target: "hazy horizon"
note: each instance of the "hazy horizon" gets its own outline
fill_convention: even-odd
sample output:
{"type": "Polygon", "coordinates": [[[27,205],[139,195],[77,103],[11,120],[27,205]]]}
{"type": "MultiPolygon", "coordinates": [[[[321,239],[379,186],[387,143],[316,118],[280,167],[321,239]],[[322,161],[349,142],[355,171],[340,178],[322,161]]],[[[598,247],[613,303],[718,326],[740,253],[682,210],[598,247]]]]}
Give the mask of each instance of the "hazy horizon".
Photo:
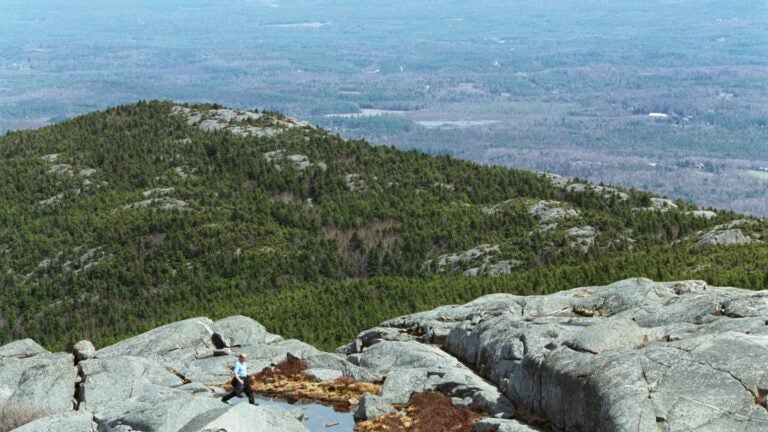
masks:
{"type": "Polygon", "coordinates": [[[528,169],[543,170],[654,190],[672,196],[757,214],[768,214],[767,178],[759,170],[768,166],[765,126],[768,122],[768,36],[768,6],[763,2],[670,1],[624,2],[416,2],[286,1],[83,1],[71,3],[9,0],[0,9],[0,104],[0,131],[39,127],[87,112],[142,99],[167,99],[190,102],[215,102],[234,107],[270,109],[309,120],[347,136],[363,137],[376,142],[528,169]],[[675,172],[705,164],[716,177],[704,181],[696,172],[675,172]],[[359,118],[337,117],[363,109],[379,115],[359,118]],[[658,111],[670,117],[648,123],[647,114],[658,111]],[[734,185],[745,188],[744,193],[731,194],[734,185]]]}

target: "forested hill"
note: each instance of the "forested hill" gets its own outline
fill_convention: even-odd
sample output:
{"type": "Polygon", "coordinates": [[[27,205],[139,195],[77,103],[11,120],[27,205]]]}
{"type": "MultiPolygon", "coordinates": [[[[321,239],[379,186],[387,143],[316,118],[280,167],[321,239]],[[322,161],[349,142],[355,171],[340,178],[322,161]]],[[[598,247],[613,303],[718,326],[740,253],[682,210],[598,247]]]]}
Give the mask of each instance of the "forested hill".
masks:
{"type": "Polygon", "coordinates": [[[7,133],[0,141],[0,342],[29,336],[56,349],[85,337],[103,344],[156,325],[195,315],[218,317],[240,313],[254,317],[275,331],[329,348],[384,319],[407,312],[470,299],[487,292],[543,293],[571,287],[610,282],[623,277],[644,276],[660,279],[704,279],[718,285],[766,288],[768,259],[766,222],[726,212],[703,211],[642,192],[575,182],[558,177],[494,167],[342,139],[317,127],[270,112],[239,112],[212,105],[178,106],[168,102],[141,102],[87,115],[39,130],[7,133]]]}

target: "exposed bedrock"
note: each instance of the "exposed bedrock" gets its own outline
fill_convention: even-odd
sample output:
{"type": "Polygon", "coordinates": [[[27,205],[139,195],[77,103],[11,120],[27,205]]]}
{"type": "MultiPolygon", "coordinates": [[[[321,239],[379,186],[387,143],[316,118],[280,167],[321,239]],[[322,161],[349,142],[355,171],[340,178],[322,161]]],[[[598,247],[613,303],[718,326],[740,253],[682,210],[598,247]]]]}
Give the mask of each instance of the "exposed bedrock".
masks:
{"type": "Polygon", "coordinates": [[[444,349],[491,381],[521,410],[544,418],[555,428],[570,431],[649,431],[670,430],[725,431],[755,431],[768,429],[768,415],[763,398],[768,388],[765,366],[768,358],[768,293],[729,288],[711,287],[700,281],[662,283],[636,278],[618,282],[608,286],[579,288],[544,296],[489,295],[460,306],[449,306],[388,321],[383,325],[404,329],[426,341],[444,338],[444,349]]]}
{"type": "Polygon", "coordinates": [[[305,430],[304,426],[286,411],[276,408],[225,405],[220,401],[221,385],[229,380],[236,353],[248,353],[251,373],[290,357],[302,358],[308,375],[325,381],[347,376],[360,381],[383,381],[380,395],[363,395],[356,415],[358,419],[376,418],[402,408],[415,392],[438,391],[452,398],[453,403],[489,413],[492,417],[476,422],[475,431],[531,431],[540,426],[557,431],[768,431],[768,412],[765,401],[768,391],[768,292],[709,286],[701,281],[658,283],[638,277],[599,287],[584,287],[542,296],[488,295],[462,305],[451,305],[393,319],[360,333],[354,341],[332,353],[324,353],[307,344],[272,334],[251,318],[237,316],[215,321],[202,317],[172,323],[99,350],[86,341],[77,344],[76,354],[50,353],[29,339],[0,346],[0,409],[15,406],[39,410],[45,417],[27,424],[23,430],[107,431],[250,430],[305,430]]]}

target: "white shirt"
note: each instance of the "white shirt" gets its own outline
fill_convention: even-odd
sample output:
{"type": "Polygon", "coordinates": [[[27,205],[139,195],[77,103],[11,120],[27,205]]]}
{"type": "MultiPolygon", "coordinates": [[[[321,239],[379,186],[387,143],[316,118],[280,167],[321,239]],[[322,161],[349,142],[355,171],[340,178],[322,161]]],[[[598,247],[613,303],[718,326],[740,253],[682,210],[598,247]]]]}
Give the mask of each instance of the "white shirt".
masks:
{"type": "Polygon", "coordinates": [[[234,372],[238,377],[242,378],[246,378],[248,374],[247,371],[247,366],[245,362],[241,362],[239,358],[235,364],[234,368],[234,372]]]}

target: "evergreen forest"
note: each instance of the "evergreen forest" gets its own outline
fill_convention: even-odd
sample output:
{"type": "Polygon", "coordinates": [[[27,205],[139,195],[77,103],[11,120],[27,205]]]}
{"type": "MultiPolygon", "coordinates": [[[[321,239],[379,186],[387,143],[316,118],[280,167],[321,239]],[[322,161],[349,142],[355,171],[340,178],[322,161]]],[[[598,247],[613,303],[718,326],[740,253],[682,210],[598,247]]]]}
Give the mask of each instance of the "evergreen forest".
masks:
{"type": "Polygon", "coordinates": [[[99,347],[171,321],[202,315],[215,319],[236,314],[251,316],[273,332],[330,350],[385,319],[445,304],[465,302],[486,293],[542,294],[580,286],[606,284],[626,277],[646,277],[658,280],[701,279],[713,284],[762,290],[768,288],[768,222],[726,211],[702,210],[685,202],[668,200],[643,191],[589,184],[581,180],[492,166],[346,139],[322,129],[269,111],[234,111],[215,104],[179,106],[167,101],[144,101],[92,113],[36,130],[9,132],[0,138],[0,344],[29,336],[50,349],[64,349],[80,339],[90,339],[99,347]]]}

